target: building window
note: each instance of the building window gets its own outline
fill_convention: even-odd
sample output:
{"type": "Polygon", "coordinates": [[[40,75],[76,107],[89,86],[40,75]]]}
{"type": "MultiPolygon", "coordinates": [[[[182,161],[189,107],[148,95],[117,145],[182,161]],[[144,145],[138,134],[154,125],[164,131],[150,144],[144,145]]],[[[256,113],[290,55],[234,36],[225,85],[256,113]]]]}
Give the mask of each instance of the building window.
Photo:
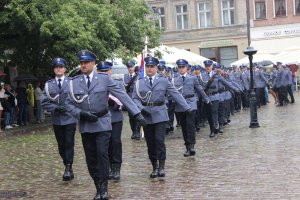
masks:
{"type": "Polygon", "coordinates": [[[176,7],[176,22],[177,30],[181,30],[189,28],[188,27],[188,20],[187,5],[179,5],[177,6],[176,7]]]}
{"type": "Polygon", "coordinates": [[[211,3],[209,2],[201,2],[199,3],[198,4],[198,16],[199,28],[206,27],[210,27],[211,25],[211,3]]]}
{"type": "Polygon", "coordinates": [[[275,12],[277,17],[286,16],[286,0],[275,0],[275,12]]]}
{"type": "Polygon", "coordinates": [[[300,15],[300,0],[295,0],[295,11],[296,15],[300,15]]]}
{"type": "Polygon", "coordinates": [[[237,46],[231,46],[227,47],[223,47],[205,48],[201,48],[200,51],[200,55],[220,63],[225,66],[230,66],[231,63],[237,60],[238,60],[238,55],[237,46]]]}
{"type": "Polygon", "coordinates": [[[234,0],[222,0],[222,7],[221,5],[222,11],[222,18],[223,26],[226,25],[233,25],[234,23],[234,0]]]}
{"type": "Polygon", "coordinates": [[[255,13],[256,19],[266,19],[266,4],[265,0],[256,0],[255,3],[255,13]]]}
{"type": "Polygon", "coordinates": [[[161,7],[156,9],[156,14],[159,16],[157,24],[158,26],[161,30],[165,30],[165,12],[164,7],[161,7]]]}

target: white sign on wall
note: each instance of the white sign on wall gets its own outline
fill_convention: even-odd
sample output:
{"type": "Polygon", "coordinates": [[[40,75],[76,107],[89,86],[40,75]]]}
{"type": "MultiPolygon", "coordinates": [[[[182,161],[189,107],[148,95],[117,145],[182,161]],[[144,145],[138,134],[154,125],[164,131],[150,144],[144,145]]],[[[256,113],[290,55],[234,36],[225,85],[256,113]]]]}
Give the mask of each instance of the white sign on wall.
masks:
{"type": "Polygon", "coordinates": [[[278,37],[286,37],[299,35],[300,37],[300,27],[292,27],[290,28],[276,28],[272,29],[268,28],[264,30],[255,30],[251,31],[251,38],[254,39],[264,39],[278,37]]]}

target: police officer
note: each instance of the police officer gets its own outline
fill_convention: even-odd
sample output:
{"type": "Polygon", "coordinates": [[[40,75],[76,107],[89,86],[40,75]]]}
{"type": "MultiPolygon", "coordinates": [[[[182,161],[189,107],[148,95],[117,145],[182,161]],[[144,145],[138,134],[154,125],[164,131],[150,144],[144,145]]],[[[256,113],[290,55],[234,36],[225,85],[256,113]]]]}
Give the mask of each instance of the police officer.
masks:
{"type": "Polygon", "coordinates": [[[78,54],[82,74],[75,77],[70,81],[70,92],[66,102],[68,111],[70,111],[72,115],[79,119],[79,130],[81,134],[87,164],[90,175],[93,179],[97,190],[94,200],[103,199],[108,199],[107,184],[109,173],[109,163],[108,150],[112,127],[111,124],[111,114],[109,113],[108,106],[109,93],[121,100],[122,104],[124,104],[129,112],[134,116],[135,120],[145,126],[145,120],[131,98],[119,87],[117,85],[112,78],[105,73],[96,73],[94,70],[96,60],[96,56],[93,52],[86,50],[80,50],[78,54]]]}
{"type": "MultiPolygon", "coordinates": [[[[123,122],[123,117],[122,108],[123,104],[120,101],[120,100],[110,94],[109,96],[108,105],[109,110],[111,114],[111,118],[112,130],[110,139],[109,144],[109,148],[108,150],[109,154],[110,168],[109,179],[112,179],[117,181],[120,180],[120,170],[122,162],[122,146],[121,137],[123,122]]],[[[104,62],[100,62],[97,66],[97,71],[109,74],[114,80],[120,88],[122,88],[125,92],[125,88],[124,86],[122,77],[119,77],[112,75],[112,69],[113,63],[111,62],[106,61],[104,62]]]]}
{"type": "Polygon", "coordinates": [[[151,174],[150,173],[150,178],[163,177],[165,176],[164,166],[165,166],[166,153],[166,149],[164,141],[165,137],[166,126],[169,119],[168,114],[167,107],[165,101],[166,96],[167,92],[182,108],[182,111],[188,111],[190,107],[179,93],[171,83],[166,77],[157,73],[157,66],[159,62],[157,58],[151,57],[146,57],[145,60],[146,72],[146,76],[140,79],[136,82],[133,94],[133,99],[140,109],[145,117],[147,124],[144,128],[145,137],[148,149],[148,155],[150,160],[152,164],[153,170],[151,174]]]}
{"type": "Polygon", "coordinates": [[[180,76],[174,78],[174,85],[177,89],[182,95],[191,108],[191,112],[187,114],[187,113],[175,104],[175,112],[179,113],[179,118],[182,129],[182,131],[186,148],[186,152],[184,154],[185,157],[191,156],[195,156],[194,144],[196,143],[195,132],[195,119],[197,107],[197,101],[198,99],[197,94],[202,97],[204,102],[209,103],[209,98],[204,92],[202,87],[199,82],[196,76],[188,74],[188,62],[184,59],[180,59],[176,61],[176,63],[179,69],[180,76]]]}
{"type": "Polygon", "coordinates": [[[46,111],[51,112],[53,129],[54,131],[58,146],[59,153],[62,159],[65,166],[65,171],[63,175],[63,181],[67,181],[72,180],[74,176],[72,167],[74,155],[74,137],[76,129],[76,124],[77,120],[68,112],[65,106],[65,101],[69,92],[69,84],[70,80],[65,74],[67,67],[67,63],[65,59],[61,58],[56,58],[52,60],[53,69],[55,76],[55,78],[46,82],[41,99],[41,104],[46,111]]]}
{"type": "Polygon", "coordinates": [[[264,75],[262,71],[257,67],[260,67],[256,64],[252,67],[254,67],[253,76],[253,81],[256,94],[257,104],[258,108],[262,105],[266,105],[266,100],[264,94],[265,88],[268,84],[268,80],[267,79],[264,75]]]}
{"type": "MultiPolygon", "coordinates": [[[[132,94],[134,86],[134,85],[138,77],[138,75],[136,72],[135,67],[135,63],[132,61],[130,61],[126,63],[128,73],[124,75],[124,83],[126,91],[130,98],[131,96],[132,98],[132,94]]],[[[129,121],[132,132],[132,134],[131,139],[138,140],[140,140],[140,125],[135,121],[134,116],[132,116],[129,112],[129,121]]]]}
{"type": "Polygon", "coordinates": [[[206,104],[205,107],[207,114],[208,121],[210,126],[210,138],[215,137],[215,134],[218,134],[219,130],[219,113],[218,115],[220,97],[219,90],[219,82],[237,92],[240,92],[235,88],[234,88],[217,73],[212,70],[213,61],[209,60],[205,60],[204,62],[205,68],[205,72],[202,73],[202,76],[204,84],[204,90],[208,96],[210,100],[211,104],[206,104]]]}

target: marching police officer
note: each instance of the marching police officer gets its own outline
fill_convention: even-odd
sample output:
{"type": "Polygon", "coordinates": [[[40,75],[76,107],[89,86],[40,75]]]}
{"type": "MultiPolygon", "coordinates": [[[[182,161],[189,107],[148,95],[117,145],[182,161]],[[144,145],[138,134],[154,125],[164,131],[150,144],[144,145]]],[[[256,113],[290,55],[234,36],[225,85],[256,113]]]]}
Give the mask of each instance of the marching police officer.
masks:
{"type": "Polygon", "coordinates": [[[196,143],[195,134],[195,119],[197,107],[197,100],[198,100],[196,92],[202,97],[204,102],[209,103],[209,98],[205,93],[196,76],[188,73],[188,63],[185,59],[180,59],[176,61],[178,67],[180,76],[174,77],[174,85],[177,89],[182,95],[188,104],[191,108],[191,112],[187,114],[187,113],[175,104],[175,112],[179,113],[179,118],[182,129],[182,131],[186,148],[186,152],[184,154],[185,157],[191,156],[195,156],[194,144],[196,143]]]}
{"type": "Polygon", "coordinates": [[[41,104],[43,108],[52,114],[52,122],[53,128],[57,142],[58,146],[59,153],[62,159],[65,166],[65,170],[63,176],[63,181],[71,181],[74,177],[72,167],[74,155],[74,137],[76,129],[76,124],[77,120],[67,111],[65,103],[69,90],[69,86],[70,78],[66,77],[65,74],[67,67],[67,63],[65,59],[61,58],[56,58],[52,60],[53,69],[55,76],[55,78],[46,82],[44,90],[41,99],[41,104]]]}
{"type": "MultiPolygon", "coordinates": [[[[128,73],[124,75],[124,83],[127,94],[132,98],[132,94],[134,86],[135,83],[138,77],[138,71],[135,70],[135,63],[132,61],[130,61],[126,63],[128,73]]],[[[132,132],[132,134],[131,139],[138,140],[140,140],[140,125],[137,123],[136,122],[133,116],[129,113],[129,121],[132,132]]]]}
{"type": "MultiPolygon", "coordinates": [[[[109,154],[110,168],[109,179],[118,180],[120,180],[120,171],[122,160],[122,146],[121,137],[123,122],[122,104],[119,99],[110,94],[109,93],[108,106],[109,110],[111,114],[111,118],[112,130],[110,139],[109,144],[109,148],[108,150],[109,154]]],[[[123,78],[121,77],[113,76],[112,73],[112,69],[113,63],[111,62],[106,61],[104,62],[100,62],[97,66],[97,71],[109,74],[112,77],[119,87],[125,91],[125,88],[123,82],[123,78]]]]}
{"type": "Polygon", "coordinates": [[[134,116],[135,120],[145,126],[145,120],[141,114],[140,111],[129,96],[118,86],[108,74],[102,73],[96,73],[94,70],[96,60],[96,56],[93,52],[86,50],[82,50],[77,53],[80,63],[80,67],[82,74],[75,77],[70,81],[70,92],[66,102],[68,111],[79,120],[79,130],[81,134],[87,164],[90,175],[93,179],[97,190],[94,200],[103,199],[108,199],[108,195],[107,188],[109,172],[109,167],[108,148],[111,135],[112,126],[111,125],[111,114],[109,113],[108,106],[109,93],[121,100],[122,104],[124,104],[129,112],[134,116]]]}
{"type": "Polygon", "coordinates": [[[157,66],[159,62],[157,58],[151,57],[145,57],[145,66],[146,76],[137,80],[134,90],[133,94],[133,98],[135,102],[142,112],[145,117],[147,124],[144,128],[145,138],[147,143],[148,151],[149,158],[152,164],[153,170],[151,174],[150,173],[150,178],[163,177],[165,176],[164,168],[166,156],[166,149],[164,141],[165,137],[166,127],[169,119],[168,114],[167,108],[165,100],[167,94],[171,95],[174,100],[182,107],[182,111],[188,111],[190,107],[176,89],[171,83],[166,76],[161,75],[157,73],[157,66]]]}

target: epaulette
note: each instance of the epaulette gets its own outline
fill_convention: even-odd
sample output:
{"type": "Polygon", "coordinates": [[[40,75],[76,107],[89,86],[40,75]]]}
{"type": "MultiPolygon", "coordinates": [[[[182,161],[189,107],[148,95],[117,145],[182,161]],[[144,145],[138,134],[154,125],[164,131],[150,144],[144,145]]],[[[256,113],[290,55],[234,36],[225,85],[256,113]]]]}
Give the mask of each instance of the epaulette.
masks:
{"type": "Polygon", "coordinates": [[[81,74],[73,77],[71,77],[70,76],[71,80],[73,80],[80,77],[81,75],[81,74]]]}
{"type": "Polygon", "coordinates": [[[100,72],[97,73],[100,75],[104,75],[108,76],[108,73],[100,72]]]}
{"type": "Polygon", "coordinates": [[[49,83],[53,81],[54,80],[56,79],[50,79],[46,81],[49,82],[49,83]]]}

